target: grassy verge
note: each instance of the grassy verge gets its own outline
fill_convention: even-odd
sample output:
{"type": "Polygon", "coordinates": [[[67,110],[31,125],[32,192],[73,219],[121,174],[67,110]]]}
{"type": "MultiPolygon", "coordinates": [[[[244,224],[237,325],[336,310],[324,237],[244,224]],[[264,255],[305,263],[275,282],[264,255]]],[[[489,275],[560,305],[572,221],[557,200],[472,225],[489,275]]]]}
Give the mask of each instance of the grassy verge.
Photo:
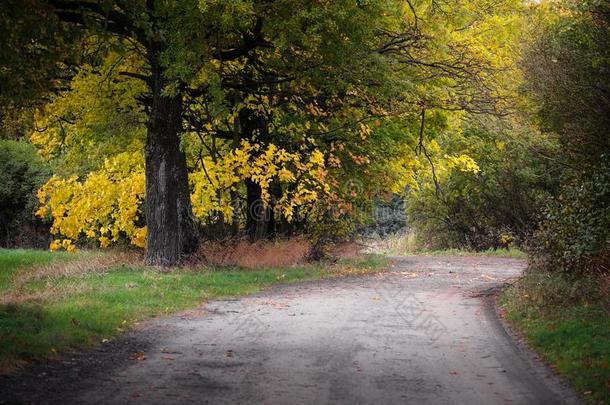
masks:
{"type": "Polygon", "coordinates": [[[518,249],[510,248],[512,249],[493,249],[482,251],[472,251],[460,249],[449,249],[428,251],[424,250],[413,253],[410,255],[437,256],[466,256],[489,257],[498,257],[521,258],[525,258],[528,256],[524,252],[518,249]]]}
{"type": "Polygon", "coordinates": [[[123,265],[111,264],[108,268],[98,264],[87,266],[90,256],[82,253],[75,256],[27,250],[14,251],[0,250],[0,278],[4,290],[0,290],[0,368],[9,370],[27,361],[51,357],[66,348],[89,345],[114,336],[140,321],[153,316],[172,313],[194,307],[209,299],[231,297],[255,293],[271,285],[346,275],[358,275],[382,270],[387,262],[380,256],[368,256],[362,259],[342,262],[334,265],[319,264],[284,268],[266,268],[258,270],[230,269],[197,269],[183,268],[165,272],[136,265],[123,265]]]}
{"type": "Polygon", "coordinates": [[[607,302],[599,287],[599,280],[567,281],[560,275],[530,272],[515,284],[504,292],[499,304],[505,311],[507,317],[522,333],[533,348],[560,373],[566,376],[591,403],[602,404],[610,404],[610,316],[608,312],[607,302]]]}
{"type": "Polygon", "coordinates": [[[473,256],[496,257],[527,258],[526,253],[516,248],[500,249],[491,249],[484,251],[473,251],[461,249],[453,249],[431,250],[424,248],[415,231],[392,235],[385,237],[368,239],[361,242],[368,246],[367,251],[387,255],[426,256],[473,256]]]}
{"type": "Polygon", "coordinates": [[[12,281],[19,268],[43,264],[48,264],[54,261],[69,261],[75,258],[71,255],[65,252],[58,252],[52,255],[48,252],[42,251],[15,249],[14,250],[0,249],[0,293],[7,290],[12,285],[12,281]]]}

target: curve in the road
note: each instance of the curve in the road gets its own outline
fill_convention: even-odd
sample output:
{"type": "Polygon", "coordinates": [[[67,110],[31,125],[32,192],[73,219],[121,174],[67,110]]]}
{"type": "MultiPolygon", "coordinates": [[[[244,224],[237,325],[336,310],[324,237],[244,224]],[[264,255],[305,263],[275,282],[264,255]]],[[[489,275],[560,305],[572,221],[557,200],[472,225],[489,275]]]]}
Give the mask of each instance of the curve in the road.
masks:
{"type": "Polygon", "coordinates": [[[208,302],[200,312],[148,322],[145,329],[131,333],[107,351],[74,359],[74,368],[95,367],[84,373],[65,372],[65,368],[47,368],[39,389],[14,389],[15,399],[64,403],[200,403],[315,404],[545,404],[578,403],[576,396],[538,363],[507,334],[484,293],[519,275],[525,262],[515,259],[472,257],[394,257],[391,272],[365,277],[327,280],[274,288],[262,294],[235,300],[208,302]],[[144,349],[147,357],[142,361],[116,359],[121,347],[125,350],[144,349]]]}

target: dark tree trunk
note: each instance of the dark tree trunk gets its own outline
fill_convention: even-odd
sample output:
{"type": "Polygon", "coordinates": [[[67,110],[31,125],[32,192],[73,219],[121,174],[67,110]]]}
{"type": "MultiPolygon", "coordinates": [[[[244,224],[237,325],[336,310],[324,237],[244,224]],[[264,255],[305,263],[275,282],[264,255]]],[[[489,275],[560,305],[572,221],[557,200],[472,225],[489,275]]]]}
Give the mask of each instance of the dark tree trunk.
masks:
{"type": "MultiPolygon", "coordinates": [[[[250,179],[245,180],[246,192],[246,233],[252,242],[264,239],[268,236],[269,228],[269,224],[272,214],[268,205],[263,202],[262,197],[262,191],[260,185],[250,179]]],[[[241,139],[254,140],[264,140],[268,136],[266,123],[263,117],[257,116],[255,112],[248,108],[240,109],[238,116],[239,127],[241,134],[241,139]]]]}
{"type": "Polygon", "coordinates": [[[241,208],[239,200],[239,196],[236,191],[232,190],[230,193],[231,199],[231,203],[233,208],[233,212],[231,220],[231,237],[237,237],[239,233],[240,229],[240,216],[241,208]]]}
{"type": "Polygon", "coordinates": [[[269,208],[264,203],[262,199],[262,194],[261,187],[256,183],[249,179],[245,180],[247,195],[246,228],[246,232],[251,241],[258,241],[266,238],[268,229],[269,217],[269,208]]]}
{"type": "Polygon", "coordinates": [[[151,84],[152,102],[149,118],[146,148],[145,152],[147,241],[146,262],[151,265],[170,266],[177,264],[184,255],[191,253],[198,247],[198,231],[192,213],[185,153],[180,150],[180,135],[182,131],[182,99],[180,95],[169,97],[161,94],[167,83],[162,73],[162,69],[158,62],[158,54],[153,52],[149,55],[151,62],[152,80],[151,84]]]}

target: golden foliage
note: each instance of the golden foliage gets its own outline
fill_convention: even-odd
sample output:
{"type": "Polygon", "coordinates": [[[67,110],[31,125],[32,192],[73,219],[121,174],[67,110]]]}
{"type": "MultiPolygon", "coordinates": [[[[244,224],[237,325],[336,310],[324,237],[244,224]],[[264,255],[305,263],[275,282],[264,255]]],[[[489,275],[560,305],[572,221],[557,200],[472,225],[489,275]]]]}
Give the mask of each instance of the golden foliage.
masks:
{"type": "Polygon", "coordinates": [[[317,149],[312,152],[308,158],[303,158],[300,154],[291,153],[272,144],[265,148],[242,139],[240,147],[228,153],[220,159],[213,160],[210,156],[202,158],[202,167],[190,175],[192,190],[191,198],[194,214],[201,222],[220,214],[226,219],[232,216],[234,208],[231,203],[231,192],[236,191],[243,179],[250,179],[262,188],[262,201],[268,205],[271,199],[270,188],[272,181],[278,181],[283,187],[282,196],[274,202],[274,208],[290,222],[293,218],[295,208],[310,205],[322,194],[328,192],[329,187],[325,180],[327,174],[325,166],[324,155],[317,149]]]}
{"type": "Polygon", "coordinates": [[[36,215],[42,217],[50,217],[53,222],[50,233],[59,236],[50,245],[51,250],[63,249],[74,252],[73,241],[83,237],[96,240],[102,248],[124,236],[129,239],[131,243],[139,247],[144,247],[146,239],[146,227],[141,225],[141,205],[143,201],[145,185],[144,170],[141,155],[136,153],[123,153],[105,161],[101,170],[91,172],[82,182],[75,176],[65,179],[54,176],[38,191],[38,198],[41,206],[36,215]]]}
{"type": "MultiPolygon", "coordinates": [[[[57,237],[50,245],[51,250],[64,249],[71,252],[75,250],[74,241],[82,238],[94,240],[104,248],[124,237],[137,247],[144,247],[146,242],[146,230],[141,213],[145,190],[144,166],[141,153],[121,153],[111,159],[107,159],[101,169],[90,173],[83,181],[74,176],[64,179],[54,176],[38,191],[38,198],[41,205],[36,215],[53,219],[51,233],[57,237]]],[[[270,186],[273,181],[279,181],[284,190],[280,198],[274,201],[274,208],[289,221],[293,219],[295,208],[310,206],[323,194],[328,193],[329,187],[325,180],[327,175],[324,156],[319,150],[315,150],[306,158],[296,153],[291,153],[272,144],[265,148],[242,140],[240,147],[228,153],[222,158],[215,161],[208,157],[202,158],[202,168],[190,174],[192,190],[191,198],[195,215],[201,222],[220,216],[230,218],[234,209],[231,203],[231,191],[236,191],[244,179],[250,179],[261,186],[263,203],[267,204],[271,201],[270,186]]]]}

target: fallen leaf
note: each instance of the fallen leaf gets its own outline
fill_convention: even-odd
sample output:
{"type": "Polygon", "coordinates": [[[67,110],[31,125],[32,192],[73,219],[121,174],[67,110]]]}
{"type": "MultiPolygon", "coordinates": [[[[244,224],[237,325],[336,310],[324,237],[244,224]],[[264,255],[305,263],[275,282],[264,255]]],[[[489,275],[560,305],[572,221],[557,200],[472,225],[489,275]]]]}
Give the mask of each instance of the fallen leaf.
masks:
{"type": "Polygon", "coordinates": [[[132,359],[138,361],[142,361],[146,359],[145,353],[143,352],[136,352],[132,357],[132,359]]]}
{"type": "Polygon", "coordinates": [[[225,352],[225,356],[228,357],[233,357],[234,353],[233,350],[228,350],[225,352]]]}

